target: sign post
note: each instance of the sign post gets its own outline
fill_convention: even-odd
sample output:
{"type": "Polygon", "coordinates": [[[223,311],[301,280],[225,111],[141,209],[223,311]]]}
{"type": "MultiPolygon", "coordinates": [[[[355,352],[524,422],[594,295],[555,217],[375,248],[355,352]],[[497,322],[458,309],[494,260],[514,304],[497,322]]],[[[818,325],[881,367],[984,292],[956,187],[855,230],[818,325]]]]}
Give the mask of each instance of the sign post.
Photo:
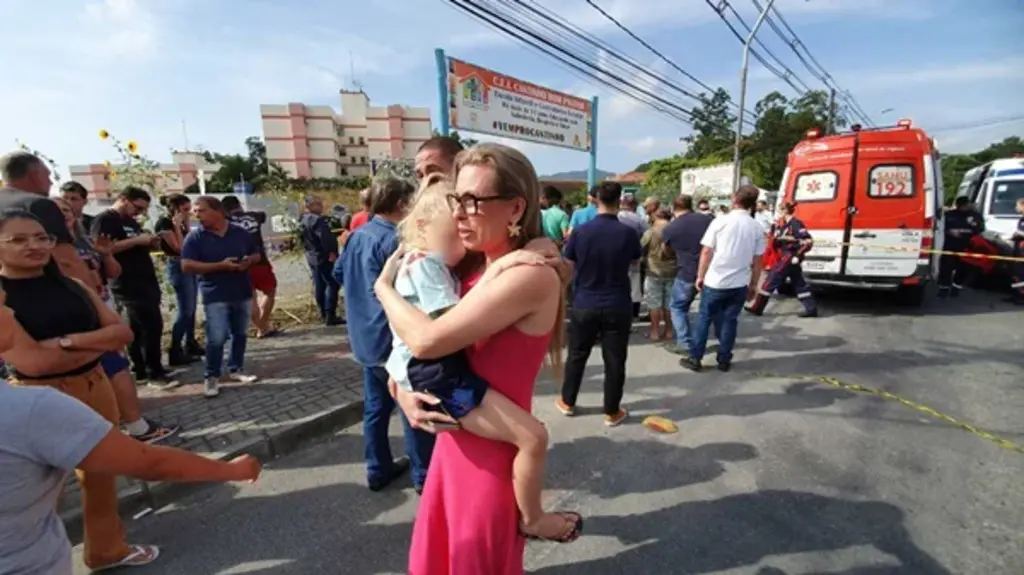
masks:
{"type": "Polygon", "coordinates": [[[591,101],[591,133],[590,160],[588,168],[588,192],[596,185],[597,173],[597,139],[598,97],[594,96],[591,101]]]}
{"type": "Polygon", "coordinates": [[[450,135],[450,130],[448,76],[448,67],[446,55],[443,49],[439,48],[435,50],[435,59],[437,70],[438,80],[439,110],[439,131],[441,135],[446,137],[450,135]]]}
{"type": "Polygon", "coordinates": [[[589,156],[588,185],[595,186],[597,171],[597,98],[587,99],[556,91],[447,56],[442,49],[435,49],[435,57],[438,75],[439,118],[441,134],[447,136],[454,130],[514,139],[587,152],[589,156]]]}

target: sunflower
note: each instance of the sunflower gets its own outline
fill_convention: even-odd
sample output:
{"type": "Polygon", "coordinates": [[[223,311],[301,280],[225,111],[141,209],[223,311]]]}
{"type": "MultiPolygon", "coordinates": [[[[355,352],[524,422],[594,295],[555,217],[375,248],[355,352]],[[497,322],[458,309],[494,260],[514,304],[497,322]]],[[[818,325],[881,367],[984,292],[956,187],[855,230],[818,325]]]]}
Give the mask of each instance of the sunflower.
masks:
{"type": "Polygon", "coordinates": [[[138,150],[138,144],[133,140],[128,140],[126,147],[127,151],[131,154],[137,154],[138,150]]]}
{"type": "Polygon", "coordinates": [[[112,164],[111,163],[109,160],[107,160],[103,162],[104,165],[108,170],[111,169],[112,164]]]}
{"type": "Polygon", "coordinates": [[[105,140],[109,138],[110,136],[109,132],[105,129],[101,129],[98,134],[101,140],[105,140]]]}
{"type": "Polygon", "coordinates": [[[109,179],[113,179],[117,177],[117,171],[114,169],[110,169],[108,173],[108,175],[109,179]]]}

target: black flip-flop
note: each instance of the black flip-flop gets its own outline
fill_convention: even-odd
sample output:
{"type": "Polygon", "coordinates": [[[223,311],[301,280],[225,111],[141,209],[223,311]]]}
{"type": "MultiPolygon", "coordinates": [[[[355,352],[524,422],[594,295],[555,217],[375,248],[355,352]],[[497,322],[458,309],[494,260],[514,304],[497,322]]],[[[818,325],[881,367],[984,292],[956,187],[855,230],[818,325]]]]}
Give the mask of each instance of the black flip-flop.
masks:
{"type": "Polygon", "coordinates": [[[556,513],[566,519],[573,521],[574,525],[572,529],[560,537],[556,537],[552,538],[526,534],[520,529],[520,534],[528,540],[541,541],[549,541],[564,544],[573,542],[581,536],[584,523],[582,516],[575,512],[565,511],[556,513]]]}

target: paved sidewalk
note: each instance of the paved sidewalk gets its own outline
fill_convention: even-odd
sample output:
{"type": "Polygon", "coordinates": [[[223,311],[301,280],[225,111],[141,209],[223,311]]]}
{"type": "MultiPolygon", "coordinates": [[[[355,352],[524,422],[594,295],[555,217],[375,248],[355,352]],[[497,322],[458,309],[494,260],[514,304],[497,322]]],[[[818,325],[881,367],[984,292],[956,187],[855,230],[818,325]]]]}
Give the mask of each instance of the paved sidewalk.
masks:
{"type": "MultiPolygon", "coordinates": [[[[228,459],[242,453],[253,453],[265,461],[290,453],[304,438],[358,422],[362,415],[362,370],[351,358],[345,328],[305,328],[290,329],[278,337],[261,340],[250,339],[246,360],[246,371],[261,378],[255,384],[222,386],[220,397],[208,399],[202,395],[202,364],[198,363],[178,374],[186,384],[167,392],[140,385],[140,399],[144,415],[166,424],[176,423],[182,426],[180,434],[160,444],[186,449],[212,458],[228,459]]],[[[162,484],[120,479],[122,514],[132,516],[159,507],[195,488],[187,484],[162,484]]],[[[73,479],[61,503],[61,512],[74,538],[80,531],[80,499],[77,484],[73,479]]]]}

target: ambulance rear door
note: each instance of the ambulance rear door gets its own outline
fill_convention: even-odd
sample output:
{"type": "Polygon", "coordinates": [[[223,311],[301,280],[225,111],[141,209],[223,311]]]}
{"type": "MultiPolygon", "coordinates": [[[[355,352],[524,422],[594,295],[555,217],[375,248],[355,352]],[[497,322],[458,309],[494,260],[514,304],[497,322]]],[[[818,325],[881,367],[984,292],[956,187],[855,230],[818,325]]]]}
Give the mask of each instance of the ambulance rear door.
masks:
{"type": "MultiPolygon", "coordinates": [[[[905,138],[893,141],[881,139],[894,134],[865,132],[861,134],[856,156],[856,182],[848,210],[850,216],[845,251],[845,275],[900,280],[914,275],[918,270],[922,240],[926,234],[930,236],[932,225],[926,217],[924,184],[923,147],[905,138]]],[[[917,131],[895,132],[902,136],[913,136],[917,131]]]]}
{"type": "Polygon", "coordinates": [[[797,145],[791,154],[786,198],[797,203],[796,217],[804,223],[814,240],[814,247],[803,260],[802,269],[809,276],[835,276],[842,273],[842,248],[847,222],[847,210],[850,200],[850,188],[853,171],[853,147],[856,141],[855,135],[806,140],[797,145]]]}

